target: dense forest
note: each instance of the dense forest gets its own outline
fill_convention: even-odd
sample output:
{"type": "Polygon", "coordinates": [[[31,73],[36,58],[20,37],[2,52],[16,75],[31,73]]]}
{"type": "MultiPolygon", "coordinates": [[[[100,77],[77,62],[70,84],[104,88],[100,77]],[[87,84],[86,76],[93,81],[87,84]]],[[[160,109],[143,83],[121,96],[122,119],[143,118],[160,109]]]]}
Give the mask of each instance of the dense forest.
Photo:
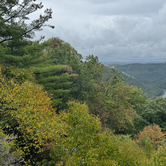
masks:
{"type": "Polygon", "coordinates": [[[147,97],[147,98],[151,99],[155,99],[157,97],[161,96],[163,93],[163,89],[162,89],[157,86],[153,84],[146,84],[140,81],[139,81],[133,77],[130,76],[123,73],[122,74],[122,75],[124,79],[124,83],[127,85],[134,86],[138,86],[136,87],[141,88],[145,95],[146,93],[147,97]]]}
{"type": "MultiPolygon", "coordinates": [[[[166,63],[146,63],[148,64],[132,63],[134,64],[119,65],[118,68],[119,69],[123,72],[133,77],[140,82],[142,83],[139,85],[141,89],[142,85],[141,84],[144,83],[150,89],[142,88],[147,95],[152,99],[153,99],[156,97],[161,95],[162,93],[161,89],[166,89],[166,63]],[[154,91],[148,90],[151,89],[151,84],[154,88],[154,91]],[[158,94],[157,92],[158,90],[158,94]]],[[[127,77],[125,80],[125,83],[131,85],[135,85],[135,83],[130,84],[130,82],[127,77]]]]}
{"type": "Polygon", "coordinates": [[[117,68],[110,68],[99,62],[98,57],[89,54],[85,59],[68,43],[56,37],[53,37],[45,41],[41,39],[34,41],[34,32],[45,26],[52,28],[54,27],[45,23],[52,17],[52,9],[46,9],[44,15],[40,15],[38,19],[34,20],[30,23],[26,23],[29,14],[34,12],[43,8],[43,5],[32,0],[25,0],[20,2],[17,0],[2,0],[0,3],[0,165],[5,166],[17,165],[48,166],[115,166],[166,166],[166,140],[165,136],[166,128],[166,98],[159,97],[155,99],[147,99],[143,91],[136,86],[131,86],[124,83],[122,72],[117,68]]]}

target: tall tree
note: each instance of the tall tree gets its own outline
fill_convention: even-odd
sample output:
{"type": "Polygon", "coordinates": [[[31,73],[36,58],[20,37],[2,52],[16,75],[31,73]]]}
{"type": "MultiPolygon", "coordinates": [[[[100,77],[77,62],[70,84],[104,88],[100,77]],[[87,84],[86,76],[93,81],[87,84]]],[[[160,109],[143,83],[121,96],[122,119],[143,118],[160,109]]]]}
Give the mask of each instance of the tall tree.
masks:
{"type": "Polygon", "coordinates": [[[106,100],[105,99],[105,104],[109,112],[109,115],[107,121],[107,126],[112,129],[115,130],[116,133],[122,133],[125,131],[127,122],[132,122],[133,116],[135,115],[135,111],[132,106],[130,102],[129,94],[131,93],[132,89],[131,87],[124,85],[121,81],[121,83],[115,85],[110,88],[109,93],[106,100]]]}
{"type": "Polygon", "coordinates": [[[50,61],[55,65],[67,65],[69,66],[68,69],[72,68],[72,77],[69,77],[68,81],[73,83],[71,84],[69,84],[67,88],[71,91],[70,92],[66,94],[66,92],[63,96],[63,103],[65,103],[69,100],[77,100],[81,102],[84,101],[88,101],[88,96],[89,92],[92,88],[93,87],[90,88],[91,83],[90,79],[86,73],[87,72],[86,69],[87,69],[84,65],[81,54],[78,53],[74,48],[70,46],[70,44],[65,42],[62,40],[58,38],[52,38],[47,41],[44,43],[48,43],[48,48],[47,46],[44,52],[44,56],[48,58],[46,59],[50,61]]]}
{"type": "Polygon", "coordinates": [[[34,31],[39,30],[41,30],[41,27],[46,26],[50,26],[51,28],[55,28],[54,27],[50,25],[46,25],[45,22],[47,22],[51,17],[52,19],[52,11],[51,9],[47,9],[44,11],[44,15],[40,15],[38,19],[33,20],[30,24],[24,22],[27,20],[29,20],[29,19],[28,15],[32,13],[33,13],[39,9],[42,9],[43,7],[42,3],[33,3],[37,0],[24,0],[21,2],[18,0],[1,0],[0,5],[0,26],[1,24],[0,31],[0,36],[1,40],[0,43],[2,43],[6,41],[9,41],[19,39],[29,39],[33,37],[34,35],[34,31]]]}
{"type": "MultiPolygon", "coordinates": [[[[25,0],[21,1],[17,0],[1,0],[0,3],[0,43],[3,47],[7,48],[5,53],[11,56],[1,56],[2,61],[7,63],[10,59],[10,63],[15,63],[16,58],[19,59],[21,58],[17,56],[21,56],[23,62],[25,59],[25,54],[27,54],[26,46],[31,46],[33,42],[30,40],[34,37],[35,33],[34,32],[42,29],[42,27],[47,26],[54,28],[54,26],[48,25],[46,23],[51,17],[52,19],[52,10],[47,8],[44,12],[44,14],[39,16],[39,18],[33,20],[29,23],[26,21],[29,20],[29,15],[43,8],[43,7],[42,3],[35,3],[36,0],[25,0]],[[15,55],[15,57],[14,57],[10,55],[15,55]]],[[[42,36],[41,39],[43,38],[42,36]]]]}
{"type": "Polygon", "coordinates": [[[30,71],[26,69],[20,69],[12,67],[9,71],[5,72],[0,67],[0,124],[2,128],[7,134],[11,135],[11,134],[15,136],[14,140],[16,147],[24,152],[24,159],[22,159],[25,163],[29,162],[28,165],[36,165],[36,162],[43,160],[47,156],[48,152],[44,153],[43,150],[47,143],[56,140],[57,133],[63,131],[65,127],[61,124],[59,129],[59,124],[61,123],[59,119],[51,105],[50,97],[48,97],[47,92],[43,92],[43,86],[27,81],[33,79],[30,71]],[[6,73],[12,77],[5,78],[6,73]]]}
{"type": "Polygon", "coordinates": [[[38,66],[32,67],[31,68],[34,72],[36,76],[38,83],[43,84],[45,88],[51,95],[52,101],[52,105],[55,107],[57,107],[57,111],[64,107],[61,105],[64,105],[63,100],[62,102],[64,94],[69,93],[68,85],[72,84],[69,81],[69,77],[73,75],[70,75],[70,74],[72,70],[71,67],[69,67],[65,65],[58,65],[48,64],[46,65],[41,63],[38,66]]]}
{"type": "MultiPolygon", "coordinates": [[[[144,121],[145,121],[149,124],[153,124],[154,123],[160,126],[163,132],[164,131],[165,133],[166,129],[166,126],[165,128],[166,124],[166,98],[160,97],[159,97],[154,100],[147,100],[144,105],[137,110],[137,114],[142,117],[144,121]]],[[[140,123],[139,126],[141,125],[140,123]]],[[[144,127],[146,126],[141,126],[144,127]]]]}

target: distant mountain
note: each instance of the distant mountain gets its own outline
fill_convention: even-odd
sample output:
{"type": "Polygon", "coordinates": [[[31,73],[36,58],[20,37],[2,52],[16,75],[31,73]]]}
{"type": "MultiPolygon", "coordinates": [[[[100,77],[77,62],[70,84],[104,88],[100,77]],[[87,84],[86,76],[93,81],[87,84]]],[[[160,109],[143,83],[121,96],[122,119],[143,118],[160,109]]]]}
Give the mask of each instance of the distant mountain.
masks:
{"type": "Polygon", "coordinates": [[[143,83],[134,78],[123,73],[122,74],[122,75],[124,79],[124,83],[131,86],[133,85],[134,86],[138,86],[136,87],[141,88],[144,93],[147,94],[147,98],[155,99],[157,97],[162,95],[163,94],[163,90],[160,88],[154,85],[146,84],[143,83]]]}
{"type": "MultiPolygon", "coordinates": [[[[137,87],[142,89],[144,93],[146,93],[148,98],[154,99],[157,97],[162,95],[163,94],[163,90],[161,89],[166,89],[166,63],[154,63],[144,64],[135,63],[131,64],[123,65],[118,66],[118,70],[119,68],[122,72],[122,74],[124,79],[124,83],[130,85],[137,86],[137,87]]],[[[110,65],[111,67],[113,66],[111,65],[110,65]]]]}
{"type": "Polygon", "coordinates": [[[166,63],[150,63],[146,64],[132,63],[134,64],[120,65],[118,68],[122,71],[132,76],[139,81],[145,83],[145,84],[149,84],[154,85],[162,89],[166,89],[166,63]]]}

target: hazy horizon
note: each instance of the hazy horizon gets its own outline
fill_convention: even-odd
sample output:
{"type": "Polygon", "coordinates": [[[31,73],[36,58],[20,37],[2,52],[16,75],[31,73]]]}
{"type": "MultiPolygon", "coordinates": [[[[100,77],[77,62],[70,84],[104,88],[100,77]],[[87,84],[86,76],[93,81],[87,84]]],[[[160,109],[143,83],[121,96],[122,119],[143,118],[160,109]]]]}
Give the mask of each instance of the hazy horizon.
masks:
{"type": "Polygon", "coordinates": [[[128,64],[139,63],[143,64],[152,63],[166,63],[166,59],[164,60],[138,60],[140,61],[136,60],[138,61],[130,60],[125,60],[127,61],[123,60],[111,60],[113,61],[109,60],[105,61],[100,61],[101,63],[109,65],[116,65],[114,64],[119,65],[123,65],[128,64]]]}

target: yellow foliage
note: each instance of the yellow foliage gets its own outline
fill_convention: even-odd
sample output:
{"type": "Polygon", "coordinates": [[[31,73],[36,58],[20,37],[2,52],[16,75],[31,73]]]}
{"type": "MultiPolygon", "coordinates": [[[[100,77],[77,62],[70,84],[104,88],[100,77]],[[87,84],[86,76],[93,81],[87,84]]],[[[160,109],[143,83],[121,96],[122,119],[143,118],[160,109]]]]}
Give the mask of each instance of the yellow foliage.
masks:
{"type": "Polygon", "coordinates": [[[31,148],[34,147],[39,153],[42,149],[40,148],[47,142],[51,141],[56,140],[59,135],[65,133],[65,127],[67,126],[65,123],[61,124],[59,118],[56,114],[54,109],[52,108],[50,99],[47,94],[47,93],[43,91],[43,86],[33,83],[29,81],[26,81],[21,84],[10,81],[12,80],[7,80],[0,72],[0,89],[1,105],[0,109],[1,117],[3,117],[3,124],[2,126],[4,130],[7,129],[14,133],[20,140],[18,143],[18,146],[22,147],[26,153],[29,153],[31,148]],[[37,142],[34,140],[38,140],[37,142]]]}
{"type": "Polygon", "coordinates": [[[143,130],[143,131],[138,134],[138,136],[139,140],[143,139],[145,135],[149,137],[154,145],[158,145],[160,144],[160,140],[161,142],[164,138],[164,137],[166,134],[162,132],[160,127],[158,126],[160,125],[152,124],[154,125],[146,126],[143,130]]]}

